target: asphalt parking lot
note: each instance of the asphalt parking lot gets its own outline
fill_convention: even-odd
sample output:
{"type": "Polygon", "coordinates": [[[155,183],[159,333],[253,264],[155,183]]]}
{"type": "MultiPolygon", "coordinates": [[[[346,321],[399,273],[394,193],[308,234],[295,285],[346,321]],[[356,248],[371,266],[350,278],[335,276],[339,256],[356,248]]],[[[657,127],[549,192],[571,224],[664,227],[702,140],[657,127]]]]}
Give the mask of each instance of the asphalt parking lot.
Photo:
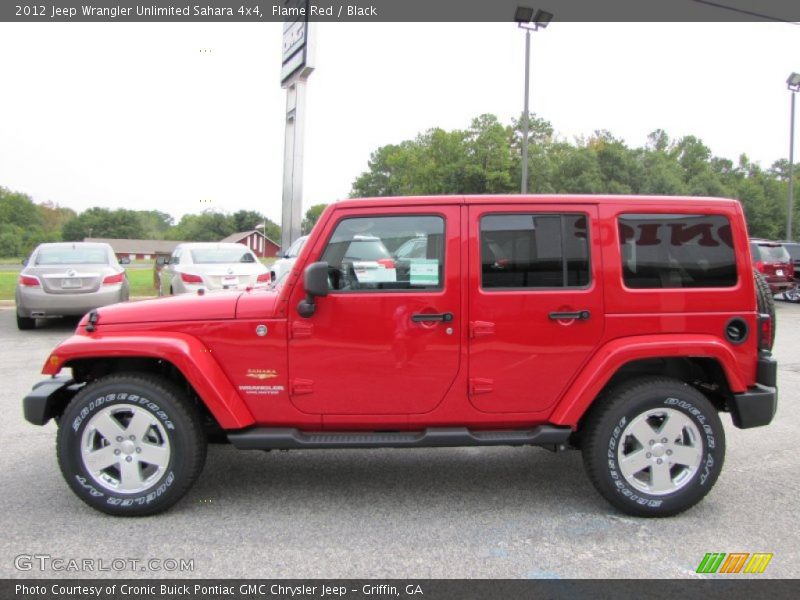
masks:
{"type": "Polygon", "coordinates": [[[13,308],[0,308],[0,374],[5,417],[0,422],[0,507],[0,577],[215,577],[546,578],[701,577],[694,572],[706,552],[774,552],[774,557],[762,577],[799,577],[800,569],[799,515],[800,440],[800,306],[779,302],[776,353],[779,363],[780,402],[776,420],[767,428],[740,431],[724,416],[728,449],[725,468],[713,491],[699,506],[677,517],[659,520],[634,519],[616,512],[591,488],[578,453],[553,454],[542,449],[524,448],[244,452],[225,446],[211,446],[204,473],[189,494],[167,514],[139,519],[113,518],[90,509],[74,496],[63,481],[54,454],[56,427],[52,422],[42,429],[28,424],[22,418],[21,399],[40,377],[39,371],[53,345],[70,334],[75,322],[55,322],[35,331],[17,332],[13,308]],[[47,569],[17,570],[15,557],[35,554],[67,559],[194,559],[192,572],[166,572],[139,566],[135,570],[74,573],[47,569]]]}

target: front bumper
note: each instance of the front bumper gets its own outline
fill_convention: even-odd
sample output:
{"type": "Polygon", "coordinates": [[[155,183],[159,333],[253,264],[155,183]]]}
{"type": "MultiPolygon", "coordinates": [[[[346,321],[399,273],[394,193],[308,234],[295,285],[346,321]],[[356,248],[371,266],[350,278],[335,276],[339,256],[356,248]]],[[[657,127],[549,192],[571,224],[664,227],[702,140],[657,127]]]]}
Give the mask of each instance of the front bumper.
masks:
{"type": "Polygon", "coordinates": [[[746,392],[734,395],[729,404],[732,419],[735,426],[742,429],[768,425],[773,419],[777,409],[777,363],[768,352],[763,352],[759,357],[757,369],[757,384],[746,392]]]}
{"type": "Polygon", "coordinates": [[[37,382],[31,391],[23,400],[23,410],[25,419],[29,422],[36,425],[44,425],[52,418],[62,413],[65,406],[83,384],[79,384],[66,375],[61,375],[37,382]]]}

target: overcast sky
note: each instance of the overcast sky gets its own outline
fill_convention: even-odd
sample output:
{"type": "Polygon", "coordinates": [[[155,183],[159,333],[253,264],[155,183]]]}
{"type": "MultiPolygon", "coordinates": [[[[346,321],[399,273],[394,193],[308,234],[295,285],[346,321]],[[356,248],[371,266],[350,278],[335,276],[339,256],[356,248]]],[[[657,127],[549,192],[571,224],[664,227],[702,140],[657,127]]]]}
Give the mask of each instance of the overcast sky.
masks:
{"type": "MultiPolygon", "coordinates": [[[[258,210],[280,223],[285,95],[279,84],[281,24],[63,23],[1,24],[0,29],[0,185],[80,211],[92,206],[163,210],[176,217],[209,208],[231,212],[244,208],[258,210]]],[[[533,36],[531,110],[552,122],[557,134],[569,140],[605,128],[634,147],[643,145],[650,130],[665,129],[673,139],[688,134],[698,135],[716,155],[736,159],[743,152],[766,167],[789,154],[789,93],[784,82],[791,71],[800,71],[800,27],[789,24],[594,24],[554,23],[533,36]]],[[[512,24],[332,24],[317,24],[317,67],[308,85],[304,206],[347,197],[354,178],[366,169],[370,153],[379,146],[407,139],[430,127],[465,128],[477,114],[494,113],[506,122],[522,112],[525,35],[512,24]]]]}

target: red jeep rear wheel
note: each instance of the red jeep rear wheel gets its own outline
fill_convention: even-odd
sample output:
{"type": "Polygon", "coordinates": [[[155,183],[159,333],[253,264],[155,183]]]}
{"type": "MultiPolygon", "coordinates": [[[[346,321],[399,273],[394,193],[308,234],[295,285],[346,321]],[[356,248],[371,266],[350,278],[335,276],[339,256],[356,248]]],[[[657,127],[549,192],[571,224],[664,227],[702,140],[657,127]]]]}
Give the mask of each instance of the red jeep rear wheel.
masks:
{"type": "Polygon", "coordinates": [[[674,515],[690,508],[702,499],[712,488],[722,468],[725,450],[724,430],[716,410],[704,395],[683,382],[667,378],[653,377],[633,380],[611,391],[587,417],[583,451],[584,463],[589,477],[596,488],[611,504],[628,514],[645,517],[661,517],[674,515]]]}

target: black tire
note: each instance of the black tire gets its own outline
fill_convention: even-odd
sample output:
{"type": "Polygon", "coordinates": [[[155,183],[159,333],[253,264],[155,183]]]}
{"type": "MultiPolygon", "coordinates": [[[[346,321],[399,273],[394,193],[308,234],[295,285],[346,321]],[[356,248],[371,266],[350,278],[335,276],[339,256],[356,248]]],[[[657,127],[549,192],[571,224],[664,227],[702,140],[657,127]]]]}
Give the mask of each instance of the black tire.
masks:
{"type": "Polygon", "coordinates": [[[187,492],[198,476],[205,462],[207,441],[198,415],[191,407],[184,394],[168,381],[148,374],[127,373],[107,376],[90,383],[75,395],[62,415],[57,437],[57,456],[63,476],[74,493],[87,504],[105,513],[122,516],[144,516],[164,511],[173,505],[187,492]],[[119,457],[103,471],[93,475],[86,466],[85,453],[107,449],[119,457]],[[129,492],[115,489],[123,484],[124,459],[130,463],[135,460],[136,475],[145,487],[129,492]],[[111,414],[122,434],[113,441],[99,433],[101,420],[111,414]],[[148,419],[146,433],[130,443],[126,434],[133,430],[133,417],[141,411],[142,419],[148,419]],[[159,451],[168,450],[163,466],[151,465],[141,460],[154,445],[159,451]],[[86,450],[87,440],[92,441],[92,449],[86,450]],[[150,447],[144,445],[154,441],[150,447]]]}
{"type": "Polygon", "coordinates": [[[17,314],[16,317],[17,328],[20,330],[30,330],[35,329],[36,325],[36,318],[23,317],[17,314]]]}
{"type": "Polygon", "coordinates": [[[723,427],[716,410],[704,395],[681,381],[668,378],[650,377],[630,381],[611,391],[592,409],[583,426],[582,452],[585,467],[590,480],[601,495],[622,512],[639,517],[666,517],[685,511],[697,503],[711,490],[723,466],[725,451],[725,436],[723,427]],[[621,467],[620,458],[635,458],[639,445],[638,438],[630,430],[643,422],[656,437],[663,433],[653,427],[664,427],[669,419],[675,419],[674,425],[687,424],[678,434],[685,443],[662,443],[667,437],[643,442],[639,459],[649,464],[631,476],[621,467]],[[667,457],[681,454],[685,449],[694,452],[698,462],[693,470],[667,457]],[[646,489],[654,485],[656,469],[664,469],[670,478],[663,490],[651,493],[646,489]],[[650,415],[650,421],[643,420],[645,415],[650,415]],[[659,425],[659,414],[665,419],[659,425]]]}
{"type": "Polygon", "coordinates": [[[756,287],[757,309],[760,314],[769,314],[772,322],[771,333],[769,344],[769,350],[773,346],[777,326],[776,319],[774,299],[767,282],[765,278],[760,272],[754,270],[754,275],[756,287]]]}

